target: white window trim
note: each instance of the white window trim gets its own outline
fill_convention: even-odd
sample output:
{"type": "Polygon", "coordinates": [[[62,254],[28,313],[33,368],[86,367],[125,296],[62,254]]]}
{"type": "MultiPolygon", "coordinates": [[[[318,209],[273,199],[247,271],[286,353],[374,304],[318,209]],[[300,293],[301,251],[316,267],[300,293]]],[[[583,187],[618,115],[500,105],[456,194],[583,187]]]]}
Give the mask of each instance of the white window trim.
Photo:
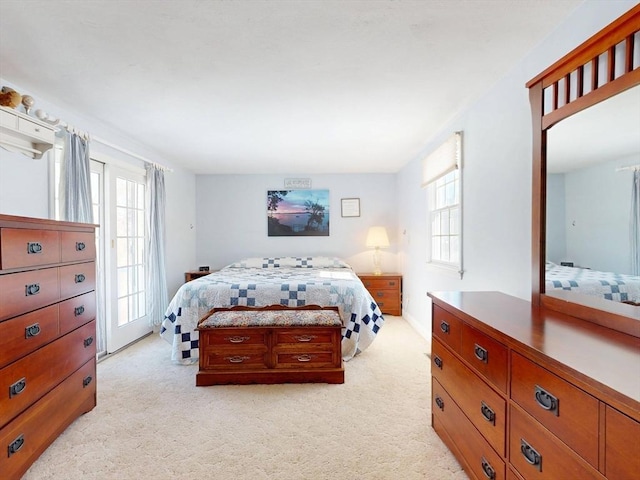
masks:
{"type": "Polygon", "coordinates": [[[462,279],[465,272],[463,267],[464,249],[463,214],[464,215],[462,161],[462,132],[455,132],[437,149],[423,160],[423,187],[426,187],[428,198],[427,204],[428,208],[427,229],[427,259],[426,263],[427,269],[435,272],[462,279]],[[459,169],[458,183],[459,193],[459,201],[457,205],[459,210],[459,243],[460,255],[459,262],[452,263],[432,259],[432,236],[431,217],[433,210],[431,206],[431,198],[435,181],[454,170],[459,169]],[[429,172],[434,162],[438,163],[440,174],[434,177],[429,172]],[[428,178],[429,182],[425,183],[428,178]]]}

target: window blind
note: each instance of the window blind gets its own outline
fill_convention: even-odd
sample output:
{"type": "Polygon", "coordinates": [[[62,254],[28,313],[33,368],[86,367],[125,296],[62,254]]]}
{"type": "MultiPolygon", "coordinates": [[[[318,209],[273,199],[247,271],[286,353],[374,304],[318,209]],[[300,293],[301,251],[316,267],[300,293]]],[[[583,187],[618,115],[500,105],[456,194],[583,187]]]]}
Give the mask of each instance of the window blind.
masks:
{"type": "Polygon", "coordinates": [[[461,140],[462,132],[455,132],[442,144],[433,152],[423,159],[422,168],[422,181],[421,186],[424,187],[441,177],[460,167],[461,151],[461,140]]]}

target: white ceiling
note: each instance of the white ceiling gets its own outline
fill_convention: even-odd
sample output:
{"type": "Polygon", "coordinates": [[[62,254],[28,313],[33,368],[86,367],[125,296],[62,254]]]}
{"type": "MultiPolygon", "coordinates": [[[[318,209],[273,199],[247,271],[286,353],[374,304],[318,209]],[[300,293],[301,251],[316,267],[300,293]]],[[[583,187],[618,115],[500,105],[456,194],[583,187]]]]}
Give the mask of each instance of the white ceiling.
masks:
{"type": "Polygon", "coordinates": [[[394,172],[417,157],[442,126],[488,89],[572,11],[582,0],[204,0],[22,0],[0,0],[0,74],[5,80],[45,97],[48,102],[120,130],[129,138],[156,151],[166,163],[183,166],[197,173],[282,173],[289,174],[394,172]]]}
{"type": "Polygon", "coordinates": [[[640,86],[636,86],[574,115],[558,123],[549,130],[547,150],[547,173],[559,173],[572,171],[593,165],[619,159],[625,159],[635,165],[640,159],[640,86]]]}

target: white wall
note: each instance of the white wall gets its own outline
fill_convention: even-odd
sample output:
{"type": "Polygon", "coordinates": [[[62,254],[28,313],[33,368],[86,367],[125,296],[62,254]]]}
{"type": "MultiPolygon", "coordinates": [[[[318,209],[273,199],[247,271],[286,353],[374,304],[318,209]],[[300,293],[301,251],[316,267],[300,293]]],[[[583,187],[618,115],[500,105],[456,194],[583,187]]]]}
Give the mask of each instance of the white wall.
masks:
{"type": "Polygon", "coordinates": [[[616,172],[616,168],[626,165],[637,164],[639,159],[633,158],[614,160],[565,174],[566,208],[566,221],[564,225],[566,232],[566,260],[572,261],[577,265],[603,271],[631,274],[630,225],[633,171],[616,172]],[[601,194],[593,195],[593,191],[601,194]]]}
{"type": "Polygon", "coordinates": [[[0,213],[40,218],[47,218],[49,213],[49,194],[48,181],[49,163],[48,159],[51,151],[47,153],[39,160],[32,159],[22,154],[7,151],[0,147],[0,213]]]}
{"type": "Polygon", "coordinates": [[[396,255],[398,240],[395,228],[397,212],[395,174],[340,175],[294,175],[310,178],[314,189],[328,189],[330,196],[330,235],[326,237],[267,237],[267,190],[283,190],[285,175],[197,175],[196,185],[197,197],[197,265],[208,265],[214,270],[240,259],[250,256],[324,255],[341,257],[351,264],[356,271],[367,272],[372,271],[372,252],[364,246],[368,227],[378,225],[387,226],[391,246],[382,252],[382,270],[388,272],[397,271],[396,255]],[[361,217],[341,217],[341,198],[360,198],[361,217]]]}
{"type": "Polygon", "coordinates": [[[404,315],[425,337],[431,333],[430,301],[427,297],[428,291],[461,290],[497,290],[530,300],[531,276],[531,119],[526,82],[636,4],[636,1],[601,1],[589,0],[579,6],[573,14],[472,106],[443,128],[441,134],[425,145],[422,157],[435,149],[452,131],[464,130],[463,201],[464,268],[466,272],[462,280],[429,269],[425,264],[427,207],[425,194],[419,187],[420,158],[415,159],[399,172],[397,180],[399,213],[398,230],[406,233],[398,254],[404,278],[404,315]]]}
{"type": "Polygon", "coordinates": [[[567,246],[566,235],[565,174],[547,174],[547,204],[546,239],[546,259],[559,265],[561,261],[569,261],[566,250],[567,246]]]}
{"type": "MultiPolygon", "coordinates": [[[[195,224],[195,174],[175,167],[174,172],[166,172],[165,177],[167,196],[167,223],[166,242],[168,289],[171,297],[184,281],[184,270],[195,264],[195,231],[188,227],[195,224]]],[[[13,153],[0,148],[0,213],[4,214],[45,218],[49,218],[49,152],[39,160],[31,159],[21,154],[13,153]]],[[[45,99],[36,91],[14,84],[9,79],[0,78],[0,85],[12,86],[16,91],[32,95],[36,101],[35,109],[41,109],[77,127],[118,146],[161,164],[172,167],[171,163],[151,150],[133,141],[117,131],[89,118],[90,111],[85,116],[60,105],[65,105],[65,99],[45,99]]],[[[103,158],[107,157],[137,167],[144,166],[142,161],[96,142],[91,142],[90,152],[103,158]]]]}

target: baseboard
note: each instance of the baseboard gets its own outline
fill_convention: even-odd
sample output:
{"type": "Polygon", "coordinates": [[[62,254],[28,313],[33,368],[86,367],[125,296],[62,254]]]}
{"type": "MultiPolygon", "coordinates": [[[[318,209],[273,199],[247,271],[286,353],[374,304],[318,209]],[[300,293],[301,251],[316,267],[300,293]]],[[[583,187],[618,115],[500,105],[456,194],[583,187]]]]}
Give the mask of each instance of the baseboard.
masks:
{"type": "Polygon", "coordinates": [[[426,340],[430,342],[431,340],[431,333],[429,329],[425,326],[423,322],[418,322],[414,317],[407,313],[403,311],[403,317],[411,326],[414,330],[426,340]]]}

